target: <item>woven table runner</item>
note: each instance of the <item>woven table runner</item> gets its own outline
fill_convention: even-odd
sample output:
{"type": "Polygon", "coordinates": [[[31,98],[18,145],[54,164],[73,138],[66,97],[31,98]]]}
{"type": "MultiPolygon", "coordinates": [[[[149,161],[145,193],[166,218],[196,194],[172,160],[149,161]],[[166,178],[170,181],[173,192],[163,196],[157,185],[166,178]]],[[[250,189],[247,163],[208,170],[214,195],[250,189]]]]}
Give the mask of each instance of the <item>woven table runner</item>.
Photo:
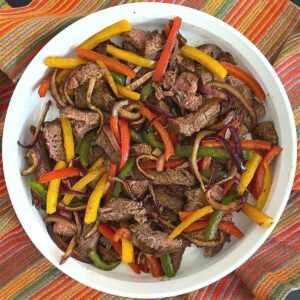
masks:
{"type": "MultiPolygon", "coordinates": [[[[287,92],[293,109],[297,127],[298,145],[300,146],[300,46],[300,11],[298,7],[286,0],[198,0],[166,1],[168,3],[174,3],[195,8],[223,20],[241,32],[256,45],[273,65],[287,92]]],[[[290,199],[278,225],[265,243],[248,261],[234,272],[215,283],[192,293],[176,297],[176,299],[263,299],[282,299],[292,290],[300,287],[300,166],[298,162],[296,177],[290,199]]],[[[12,8],[4,0],[0,1],[0,139],[2,136],[4,119],[6,110],[15,85],[28,64],[47,41],[71,23],[91,13],[111,6],[140,1],[130,1],[108,0],[104,1],[86,0],[33,0],[28,6],[20,8],[12,8]]],[[[0,299],[122,299],[92,289],[81,284],[62,273],[43,257],[26,235],[15,214],[6,189],[3,173],[1,152],[0,162],[0,299]]]]}

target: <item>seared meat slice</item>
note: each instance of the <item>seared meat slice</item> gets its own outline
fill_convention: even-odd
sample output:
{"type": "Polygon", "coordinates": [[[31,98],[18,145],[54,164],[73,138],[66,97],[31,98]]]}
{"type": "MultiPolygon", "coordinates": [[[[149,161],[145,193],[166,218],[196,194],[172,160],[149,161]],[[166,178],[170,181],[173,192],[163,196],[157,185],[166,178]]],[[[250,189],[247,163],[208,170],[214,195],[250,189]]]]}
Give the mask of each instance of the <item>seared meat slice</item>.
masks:
{"type": "Polygon", "coordinates": [[[212,257],[216,254],[221,251],[224,246],[224,245],[226,242],[230,242],[230,234],[226,233],[222,233],[224,234],[224,239],[223,244],[222,242],[219,246],[213,247],[205,247],[204,256],[208,257],[212,257]]]}
{"type": "Polygon", "coordinates": [[[174,88],[176,90],[178,90],[193,94],[195,94],[197,90],[198,84],[198,78],[196,75],[196,74],[189,72],[184,72],[180,74],[176,80],[174,88]]]}
{"type": "Polygon", "coordinates": [[[172,90],[168,91],[163,91],[163,90],[160,84],[153,82],[152,85],[154,89],[155,97],[158,99],[156,100],[161,100],[166,97],[170,97],[174,95],[174,92],[172,90]]]}
{"type": "Polygon", "coordinates": [[[172,210],[168,208],[164,207],[161,213],[161,216],[168,222],[172,224],[176,223],[176,225],[179,220],[179,218],[177,214],[178,213],[176,213],[172,210]]]}
{"type": "Polygon", "coordinates": [[[88,151],[88,159],[89,165],[92,165],[95,161],[101,157],[106,158],[106,155],[104,151],[101,146],[96,145],[94,145],[90,147],[88,151]]]}
{"type": "Polygon", "coordinates": [[[163,78],[162,82],[162,86],[164,89],[165,90],[170,90],[174,87],[176,78],[176,74],[175,72],[171,70],[167,70],[164,75],[163,78]]]}
{"type": "Polygon", "coordinates": [[[136,168],[138,167],[134,166],[130,173],[130,179],[133,180],[138,181],[148,179],[136,168]]]}
{"type": "Polygon", "coordinates": [[[91,249],[95,249],[99,240],[100,236],[100,233],[97,231],[90,236],[91,237],[85,238],[85,236],[93,229],[94,225],[93,223],[89,224],[85,224],[83,225],[83,229],[81,234],[77,239],[77,246],[76,248],[83,257],[87,258],[88,256],[88,251],[91,249]]]}
{"type": "Polygon", "coordinates": [[[140,51],[144,50],[145,46],[146,37],[146,33],[142,30],[138,29],[132,29],[131,31],[123,33],[122,35],[125,39],[125,41],[129,41],[136,49],[140,51]]]}
{"type": "Polygon", "coordinates": [[[240,80],[230,75],[226,77],[226,81],[229,83],[241,93],[252,105],[254,99],[253,98],[253,94],[251,89],[240,80]]]}
{"type": "Polygon", "coordinates": [[[99,209],[99,220],[103,222],[114,221],[118,222],[122,221],[126,221],[131,219],[135,219],[138,223],[143,223],[147,221],[146,216],[146,212],[142,205],[142,203],[134,201],[124,198],[117,198],[111,200],[106,206],[99,209]]]}
{"type": "Polygon", "coordinates": [[[50,122],[45,122],[43,128],[43,134],[46,141],[47,149],[48,147],[49,156],[55,160],[56,161],[61,160],[65,160],[65,154],[64,150],[63,141],[62,131],[60,123],[58,119],[56,119],[50,122]]]}
{"type": "Polygon", "coordinates": [[[107,55],[107,46],[108,44],[112,44],[113,43],[109,40],[108,40],[106,41],[105,41],[97,45],[93,50],[94,51],[101,54],[106,55],[107,55]]]}
{"type": "Polygon", "coordinates": [[[144,56],[147,58],[155,60],[159,58],[160,51],[163,49],[164,39],[163,35],[157,32],[158,31],[155,31],[151,32],[146,32],[144,56]]]}
{"type": "Polygon", "coordinates": [[[178,90],[178,91],[175,92],[173,97],[172,98],[178,105],[181,109],[186,110],[193,111],[193,112],[198,110],[201,106],[203,103],[203,99],[201,95],[189,94],[186,93],[178,90]]]}
{"type": "Polygon", "coordinates": [[[265,106],[261,103],[260,103],[255,100],[254,99],[253,106],[253,107],[256,112],[257,118],[258,120],[262,119],[265,115],[265,106]]]}
{"type": "Polygon", "coordinates": [[[222,53],[219,60],[222,61],[230,63],[234,65],[236,64],[236,63],[232,55],[228,52],[222,52],[222,53]]]}
{"type": "Polygon", "coordinates": [[[194,188],[196,189],[191,189],[187,190],[185,194],[187,199],[184,208],[185,211],[190,211],[198,209],[204,207],[207,203],[205,195],[200,188],[194,188]]]}
{"type": "Polygon", "coordinates": [[[206,85],[208,82],[213,81],[215,77],[213,73],[212,73],[207,69],[203,66],[199,64],[195,65],[195,72],[199,78],[201,84],[202,82],[202,85],[206,85]]]}
{"type": "Polygon", "coordinates": [[[129,188],[133,195],[139,199],[145,195],[148,189],[148,180],[138,180],[140,181],[132,180],[126,180],[127,183],[129,188]]]}
{"type": "Polygon", "coordinates": [[[122,42],[122,49],[125,50],[135,53],[139,54],[140,51],[136,48],[134,46],[130,41],[126,41],[126,40],[122,42]]]}
{"type": "MultiPolygon", "coordinates": [[[[66,237],[73,237],[77,230],[76,225],[71,222],[67,222],[63,223],[59,222],[56,222],[53,226],[53,232],[56,234],[66,237]]],[[[59,213],[60,215],[66,219],[70,219],[69,215],[65,215],[65,217],[60,211],[59,213]]]]}
{"type": "Polygon", "coordinates": [[[179,239],[174,239],[170,241],[167,239],[169,234],[159,231],[153,231],[148,224],[138,224],[140,225],[135,225],[130,228],[132,235],[132,241],[135,246],[141,249],[144,253],[149,254],[153,254],[158,256],[167,253],[172,253],[177,251],[181,246],[183,242],[179,239]]]}
{"type": "Polygon", "coordinates": [[[220,109],[220,105],[217,103],[213,103],[211,104],[207,104],[202,107],[196,112],[183,117],[174,118],[169,120],[168,124],[169,128],[177,133],[182,134],[186,136],[191,136],[195,132],[197,132],[206,127],[214,123],[219,113],[220,109]]]}
{"type": "Polygon", "coordinates": [[[73,73],[72,74],[68,82],[67,87],[69,89],[73,89],[77,88],[82,85],[86,85],[91,77],[95,77],[98,80],[102,78],[104,74],[104,70],[101,69],[97,64],[93,63],[88,63],[85,65],[83,65],[77,68],[75,72],[73,73]]]}
{"type": "Polygon", "coordinates": [[[267,122],[258,123],[253,132],[253,135],[255,138],[271,142],[273,144],[277,144],[278,142],[278,136],[276,130],[272,121],[265,121],[267,122]]]}
{"type": "Polygon", "coordinates": [[[186,247],[187,247],[191,244],[185,239],[182,239],[181,237],[182,242],[182,246],[175,252],[171,254],[171,259],[174,271],[175,271],[175,273],[179,270],[182,260],[183,255],[186,247]]]}
{"type": "Polygon", "coordinates": [[[137,156],[147,154],[145,155],[151,154],[152,150],[152,147],[149,145],[145,143],[138,143],[140,144],[135,144],[131,146],[131,152],[132,154],[137,156]]]}
{"type": "Polygon", "coordinates": [[[216,45],[212,44],[204,44],[199,46],[196,48],[211,56],[215,59],[219,60],[223,52],[221,48],[216,45]]]}
{"type": "Polygon", "coordinates": [[[102,260],[109,263],[114,262],[120,260],[120,257],[116,251],[112,247],[108,249],[104,246],[100,244],[98,246],[98,253],[102,260]]]}
{"type": "Polygon", "coordinates": [[[162,172],[158,172],[153,170],[148,170],[148,174],[154,176],[153,182],[152,180],[153,185],[177,185],[190,186],[194,186],[196,182],[195,178],[192,174],[185,170],[181,169],[166,169],[168,170],[162,172]]]}
{"type": "Polygon", "coordinates": [[[174,116],[174,114],[171,109],[172,101],[167,98],[163,98],[165,97],[165,94],[169,94],[173,96],[173,92],[171,91],[162,91],[161,87],[156,84],[154,85],[155,93],[155,94],[159,93],[158,97],[161,97],[159,98],[153,96],[148,100],[147,101],[150,107],[149,108],[153,107],[155,111],[155,109],[159,112],[163,113],[168,116],[174,116]]]}
{"type": "Polygon", "coordinates": [[[155,189],[155,194],[157,203],[162,206],[166,207],[176,212],[184,210],[183,209],[184,203],[183,199],[179,196],[174,195],[170,194],[168,188],[163,186],[157,186],[155,189]]]}

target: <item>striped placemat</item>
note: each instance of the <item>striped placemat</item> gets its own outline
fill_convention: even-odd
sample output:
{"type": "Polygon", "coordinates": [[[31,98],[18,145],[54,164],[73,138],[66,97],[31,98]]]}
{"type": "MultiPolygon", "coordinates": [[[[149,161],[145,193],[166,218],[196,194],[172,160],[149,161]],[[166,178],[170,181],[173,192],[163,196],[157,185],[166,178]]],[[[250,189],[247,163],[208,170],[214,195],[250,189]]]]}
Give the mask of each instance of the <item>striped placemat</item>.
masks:
{"type": "MultiPolygon", "coordinates": [[[[300,27],[299,23],[300,11],[295,5],[286,0],[226,0],[164,0],[166,2],[189,6],[220,18],[241,32],[253,42],[272,63],[287,92],[293,109],[297,127],[298,139],[300,132],[300,27]]],[[[300,164],[298,164],[296,178],[289,202],[279,223],[270,237],[264,244],[247,262],[234,272],[214,284],[179,298],[186,299],[263,299],[282,299],[289,291],[300,287],[300,217],[300,164]]],[[[2,135],[5,113],[15,84],[30,61],[43,45],[58,32],[76,20],[93,12],[110,6],[139,1],[130,1],[108,0],[103,1],[81,0],[33,0],[30,5],[22,8],[12,8],[2,0],[0,2],[0,137],[2,135]]],[[[99,299],[118,298],[89,288],[64,275],[43,257],[28,238],[16,217],[6,190],[3,174],[1,153],[0,161],[0,299],[99,299]]]]}

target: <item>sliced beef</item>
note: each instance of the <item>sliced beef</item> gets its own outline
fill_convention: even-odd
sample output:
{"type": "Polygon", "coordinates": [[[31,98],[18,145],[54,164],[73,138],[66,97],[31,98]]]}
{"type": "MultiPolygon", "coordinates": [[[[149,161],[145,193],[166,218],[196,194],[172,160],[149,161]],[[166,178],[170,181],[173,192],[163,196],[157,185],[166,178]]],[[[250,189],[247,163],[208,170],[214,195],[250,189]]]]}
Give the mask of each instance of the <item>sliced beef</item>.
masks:
{"type": "Polygon", "coordinates": [[[220,59],[221,56],[223,51],[222,50],[221,48],[216,45],[212,44],[204,44],[199,46],[196,48],[211,56],[215,59],[217,60],[220,59]]]}
{"type": "Polygon", "coordinates": [[[120,261],[120,257],[116,251],[112,247],[108,249],[104,246],[100,244],[98,246],[98,253],[102,260],[109,263],[118,261],[119,259],[120,261]]]}
{"type": "Polygon", "coordinates": [[[72,224],[68,225],[67,223],[56,222],[53,226],[53,232],[56,234],[66,237],[73,237],[76,232],[76,227],[75,223],[73,226],[72,224]]]}
{"type": "Polygon", "coordinates": [[[77,238],[77,246],[76,248],[83,257],[88,258],[88,251],[92,249],[95,249],[99,240],[100,236],[100,233],[97,231],[90,236],[91,237],[85,238],[85,236],[93,229],[94,225],[93,223],[89,224],[84,224],[83,227],[81,235],[77,238]]]}
{"type": "Polygon", "coordinates": [[[148,180],[138,180],[140,181],[132,180],[128,180],[126,181],[131,192],[136,198],[141,199],[146,193],[148,189],[148,180]]]}
{"type": "Polygon", "coordinates": [[[254,100],[252,90],[240,80],[230,75],[226,77],[226,81],[229,83],[236,89],[252,104],[254,100]]]}
{"type": "Polygon", "coordinates": [[[197,132],[206,127],[214,123],[219,113],[220,109],[220,105],[217,103],[211,103],[203,106],[197,112],[188,114],[187,116],[170,119],[168,123],[169,128],[177,133],[182,134],[186,136],[191,136],[195,132],[197,132]]]}
{"type": "Polygon", "coordinates": [[[152,150],[152,147],[149,145],[145,143],[138,143],[140,144],[135,144],[131,146],[131,154],[138,156],[141,155],[147,155],[151,154],[152,150]]]}
{"type": "Polygon", "coordinates": [[[136,168],[138,167],[134,166],[130,173],[130,176],[127,178],[130,178],[132,180],[136,180],[136,181],[148,179],[136,168]]]}
{"type": "Polygon", "coordinates": [[[172,91],[162,92],[162,90],[160,86],[157,88],[156,89],[157,85],[155,83],[155,94],[157,94],[157,91],[160,95],[159,96],[160,98],[155,97],[151,97],[148,101],[147,99],[147,105],[148,103],[150,110],[151,108],[155,111],[159,112],[168,116],[174,116],[174,114],[171,109],[172,105],[174,106],[173,102],[171,101],[167,101],[170,99],[164,98],[166,93],[171,93],[172,96],[173,94],[173,92],[172,91]]]}
{"type": "Polygon", "coordinates": [[[167,207],[168,208],[176,212],[181,211],[183,210],[184,202],[184,201],[182,198],[182,197],[171,194],[168,188],[163,186],[157,186],[155,189],[155,194],[157,203],[161,206],[167,207]]]}
{"type": "Polygon", "coordinates": [[[46,201],[41,197],[34,191],[31,189],[30,189],[32,201],[32,205],[38,210],[45,210],[46,208],[46,201]]]}
{"type": "Polygon", "coordinates": [[[238,128],[238,133],[240,138],[243,139],[245,138],[249,131],[247,127],[242,123],[238,126],[237,130],[238,128]]]}
{"type": "Polygon", "coordinates": [[[122,221],[126,221],[134,218],[137,222],[142,223],[146,222],[146,212],[142,205],[142,203],[134,201],[124,198],[117,198],[113,199],[103,207],[99,209],[99,220],[103,222],[114,221],[118,222],[122,221]]]}
{"type": "Polygon", "coordinates": [[[232,55],[228,52],[222,52],[222,53],[219,59],[221,61],[230,63],[234,65],[236,64],[236,63],[232,55]]]}
{"type": "Polygon", "coordinates": [[[161,216],[168,222],[172,224],[176,223],[177,224],[178,224],[179,218],[177,213],[176,213],[172,210],[168,208],[164,207],[161,213],[161,216]]]}
{"type": "Polygon", "coordinates": [[[142,30],[138,29],[132,29],[131,31],[123,33],[122,35],[125,39],[125,41],[129,41],[137,50],[142,51],[144,50],[145,46],[146,37],[146,33],[142,30]]]}
{"type": "Polygon", "coordinates": [[[102,78],[104,74],[104,70],[101,69],[97,64],[93,63],[87,63],[86,65],[82,65],[76,69],[76,71],[71,73],[67,86],[68,89],[75,89],[82,85],[84,85],[88,84],[90,77],[95,77],[98,81],[102,78]]]}
{"type": "Polygon", "coordinates": [[[174,87],[176,79],[176,74],[175,72],[171,70],[167,70],[164,75],[163,78],[162,82],[162,86],[164,90],[170,90],[174,87]]]}
{"type": "Polygon", "coordinates": [[[61,160],[65,160],[65,156],[63,142],[62,128],[58,119],[56,119],[50,122],[45,122],[43,128],[43,133],[46,143],[50,157],[54,159],[56,161],[61,160]]]}
{"type": "Polygon", "coordinates": [[[208,82],[213,81],[215,77],[213,73],[212,73],[206,68],[200,64],[197,64],[195,67],[195,73],[199,76],[199,80],[202,85],[206,85],[208,82]]]}
{"type": "Polygon", "coordinates": [[[161,51],[163,49],[164,39],[163,35],[157,32],[158,31],[154,31],[152,32],[148,32],[146,33],[145,42],[144,56],[147,58],[151,59],[156,60],[158,59],[161,51]]]}
{"type": "Polygon", "coordinates": [[[198,78],[196,75],[196,74],[189,72],[184,72],[180,74],[176,80],[174,88],[176,90],[178,90],[193,94],[195,94],[197,90],[198,84],[198,78]]]}
{"type": "Polygon", "coordinates": [[[93,50],[94,51],[101,54],[106,55],[107,55],[107,45],[112,43],[110,41],[110,40],[103,42],[97,45],[93,50]]]}
{"type": "Polygon", "coordinates": [[[182,260],[185,249],[190,245],[189,242],[188,243],[186,239],[182,239],[181,237],[182,242],[182,246],[175,252],[171,254],[171,259],[174,271],[175,271],[175,273],[179,270],[182,260]]]}
{"type": "Polygon", "coordinates": [[[219,246],[213,247],[205,247],[204,254],[204,256],[208,257],[212,257],[222,250],[226,242],[230,242],[230,234],[226,233],[222,233],[224,234],[224,239],[223,244],[222,242],[219,246]]]}
{"type": "Polygon", "coordinates": [[[122,42],[122,49],[128,51],[135,53],[140,54],[141,51],[138,50],[132,43],[133,42],[127,41],[126,40],[122,42]]]}
{"type": "Polygon", "coordinates": [[[89,147],[88,154],[88,159],[89,165],[92,165],[95,161],[101,157],[106,158],[106,155],[104,151],[101,146],[96,145],[92,145],[94,146],[89,147]]]}
{"type": "Polygon", "coordinates": [[[161,100],[165,98],[166,97],[170,97],[174,95],[174,92],[172,90],[168,91],[164,91],[161,86],[160,84],[153,82],[152,85],[154,89],[154,93],[156,98],[158,99],[156,100],[161,100]]]}
{"type": "Polygon", "coordinates": [[[184,198],[185,197],[185,193],[188,188],[189,187],[187,187],[180,185],[171,185],[167,187],[165,187],[168,194],[173,195],[184,198]]]}
{"type": "Polygon", "coordinates": [[[273,144],[277,144],[278,142],[278,136],[276,130],[272,121],[265,121],[267,122],[258,123],[253,132],[253,135],[255,138],[271,142],[273,144]]]}
{"type": "Polygon", "coordinates": [[[196,183],[195,177],[192,174],[185,170],[181,169],[166,169],[168,170],[162,172],[158,172],[153,170],[148,170],[148,174],[154,176],[153,182],[152,180],[153,185],[177,185],[190,186],[194,186],[196,183]]]}
{"type": "Polygon", "coordinates": [[[194,188],[196,189],[191,189],[187,190],[185,194],[187,199],[185,204],[184,206],[184,210],[186,211],[190,211],[198,209],[203,207],[208,204],[207,203],[205,195],[202,191],[201,188],[194,188]]]}
{"type": "Polygon", "coordinates": [[[260,103],[255,100],[254,99],[253,106],[253,107],[256,112],[257,118],[258,120],[262,119],[265,115],[265,106],[261,103],[260,103]]]}
{"type": "Polygon", "coordinates": [[[148,224],[140,224],[131,227],[130,229],[132,234],[132,241],[135,246],[141,249],[144,253],[149,254],[157,255],[157,256],[161,255],[165,253],[173,253],[177,251],[182,245],[182,241],[179,239],[174,239],[170,241],[167,239],[169,234],[160,231],[156,231],[152,230],[148,224]]]}

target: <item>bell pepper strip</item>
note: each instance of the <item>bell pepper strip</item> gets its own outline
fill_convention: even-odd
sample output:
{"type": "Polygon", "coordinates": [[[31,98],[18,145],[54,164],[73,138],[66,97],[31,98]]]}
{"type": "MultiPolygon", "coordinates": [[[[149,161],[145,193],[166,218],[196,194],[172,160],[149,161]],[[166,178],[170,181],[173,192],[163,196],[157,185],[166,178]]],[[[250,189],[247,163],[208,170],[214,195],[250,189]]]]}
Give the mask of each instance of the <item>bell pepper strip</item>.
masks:
{"type": "Polygon", "coordinates": [[[63,69],[72,69],[80,65],[88,63],[87,62],[85,59],[78,58],[58,57],[56,56],[49,56],[45,58],[44,63],[46,65],[49,67],[63,69]]]}
{"type": "MultiPolygon", "coordinates": [[[[113,237],[114,239],[114,231],[104,224],[100,224],[98,228],[99,232],[110,242],[116,251],[121,257],[122,255],[122,246],[120,241],[118,242],[114,242],[113,237]]],[[[140,269],[138,265],[134,263],[130,263],[128,264],[135,273],[140,274],[140,269]]]]}
{"type": "Polygon", "coordinates": [[[143,132],[142,130],[142,137],[145,142],[149,145],[154,148],[158,148],[159,150],[164,151],[164,145],[156,139],[156,137],[154,133],[152,132],[148,132],[144,130],[143,132]]]}
{"type": "Polygon", "coordinates": [[[51,84],[52,72],[51,72],[47,74],[43,79],[39,87],[38,92],[38,93],[40,97],[45,97],[46,94],[49,89],[51,84]]]}
{"type": "MultiPolygon", "coordinates": [[[[164,164],[164,168],[175,168],[181,165],[187,161],[186,159],[179,159],[177,160],[170,160],[165,162],[164,164]]],[[[154,170],[156,169],[157,163],[155,162],[143,162],[145,163],[140,163],[140,167],[145,170],[154,170]]]]}
{"type": "Polygon", "coordinates": [[[111,116],[110,119],[110,126],[111,130],[115,137],[119,145],[120,145],[120,134],[118,118],[113,116],[111,116]]]}
{"type": "Polygon", "coordinates": [[[131,140],[137,143],[143,143],[143,137],[142,139],[141,135],[131,128],[130,129],[130,136],[131,140]]]}
{"type": "Polygon", "coordinates": [[[113,78],[116,83],[121,85],[124,86],[125,86],[126,81],[126,77],[123,75],[119,73],[111,71],[111,74],[113,78]]]}
{"type": "Polygon", "coordinates": [[[132,28],[132,26],[127,20],[123,19],[101,30],[89,38],[84,42],[80,45],[80,48],[87,49],[92,49],[96,47],[99,44],[111,38],[124,32],[129,32],[132,28]]]}
{"type": "MultiPolygon", "coordinates": [[[[109,178],[114,177],[116,176],[117,170],[117,164],[113,163],[110,163],[108,170],[108,172],[109,178]]],[[[115,182],[113,181],[111,181],[110,184],[110,186],[105,196],[105,203],[107,203],[112,197],[115,182]]]]}
{"type": "Polygon", "coordinates": [[[163,276],[163,272],[160,264],[158,260],[158,259],[151,255],[147,254],[145,254],[147,260],[150,266],[150,270],[152,275],[154,278],[161,277],[163,276]]]}
{"type": "Polygon", "coordinates": [[[171,240],[175,238],[183,232],[186,228],[199,219],[204,216],[208,214],[213,212],[213,210],[211,206],[206,206],[202,208],[195,211],[186,219],[182,222],[174,229],[170,235],[169,234],[168,240],[171,240]]]}
{"type": "Polygon", "coordinates": [[[74,167],[65,167],[67,168],[63,168],[55,169],[52,171],[42,174],[39,178],[39,182],[42,184],[44,184],[54,179],[60,179],[66,177],[76,177],[81,175],[80,170],[74,167]]]}
{"type": "Polygon", "coordinates": [[[186,45],[180,49],[180,50],[183,55],[197,61],[218,77],[218,78],[222,80],[226,77],[227,73],[227,69],[219,62],[207,54],[200,50],[190,46],[186,45]]]}
{"type": "MultiPolygon", "coordinates": [[[[272,145],[271,143],[267,141],[255,140],[241,140],[241,144],[243,149],[258,150],[264,150],[268,151],[271,149],[272,145]]],[[[203,140],[201,144],[205,147],[222,148],[225,146],[217,140],[203,140]]],[[[229,144],[233,147],[235,147],[235,145],[233,141],[232,140],[228,140],[229,144]]]]}
{"type": "Polygon", "coordinates": [[[104,174],[97,184],[94,190],[89,198],[86,209],[84,220],[85,223],[88,224],[95,222],[97,218],[97,213],[100,203],[100,201],[105,190],[108,178],[108,174],[104,174]]]}
{"type": "Polygon", "coordinates": [[[174,156],[174,148],[170,139],[169,135],[167,131],[163,126],[158,120],[152,120],[156,117],[155,116],[149,109],[144,106],[141,106],[140,111],[143,116],[150,121],[153,121],[152,124],[159,134],[164,145],[165,151],[165,156],[166,162],[173,154],[174,156]]]}
{"type": "MultiPolygon", "coordinates": [[[[196,211],[194,210],[190,211],[184,211],[178,212],[179,217],[180,221],[184,221],[186,219],[194,212],[196,211]]],[[[209,214],[199,219],[200,220],[208,220],[211,216],[211,214],[209,214]]]]}
{"type": "Polygon", "coordinates": [[[101,270],[106,271],[110,271],[116,268],[120,263],[119,261],[113,262],[108,263],[102,260],[94,249],[90,249],[89,251],[88,249],[88,256],[96,267],[101,270]]]}
{"type": "Polygon", "coordinates": [[[132,52],[121,49],[116,47],[112,45],[107,45],[107,53],[108,53],[113,56],[122,60],[135,64],[135,65],[147,68],[151,68],[152,70],[156,65],[156,61],[149,59],[143,57],[136,54],[132,52]]]}
{"type": "Polygon", "coordinates": [[[129,99],[137,101],[140,100],[140,94],[127,88],[127,87],[117,84],[116,85],[119,95],[125,98],[129,98],[129,99]]]}
{"type": "Polygon", "coordinates": [[[79,151],[80,164],[85,168],[87,168],[89,163],[88,158],[89,148],[90,148],[92,143],[96,137],[97,133],[93,130],[86,133],[84,137],[80,142],[79,151]]]}
{"type": "MultiPolygon", "coordinates": [[[[126,179],[126,178],[130,173],[135,164],[135,159],[134,157],[130,157],[127,161],[124,167],[122,168],[118,174],[118,177],[121,179],[126,179]]],[[[122,183],[120,182],[116,182],[115,185],[113,192],[113,196],[116,197],[118,197],[122,189],[122,183]]]]}
{"type": "Polygon", "coordinates": [[[255,173],[262,159],[261,155],[255,152],[253,155],[252,159],[248,160],[246,164],[246,170],[241,176],[239,185],[237,190],[239,195],[242,195],[252,180],[255,173]]]}
{"type": "MultiPolygon", "coordinates": [[[[90,171],[83,177],[77,182],[73,185],[71,189],[75,191],[81,191],[91,182],[98,179],[105,173],[106,169],[105,167],[95,169],[90,171]]],[[[67,205],[69,205],[75,196],[76,195],[70,194],[66,194],[62,200],[62,204],[67,205]]]]}
{"type": "Polygon", "coordinates": [[[160,258],[161,266],[163,270],[166,277],[171,278],[175,276],[175,272],[173,267],[171,257],[169,253],[166,253],[160,256],[160,258]]]}
{"type": "Polygon", "coordinates": [[[72,127],[71,123],[69,119],[65,117],[60,118],[63,135],[64,143],[64,147],[65,151],[66,161],[69,162],[75,157],[75,151],[74,140],[73,136],[72,127]]]}
{"type": "Polygon", "coordinates": [[[47,192],[42,184],[40,184],[37,180],[33,179],[31,179],[28,184],[29,184],[29,187],[40,197],[45,200],[46,200],[47,194],[47,192]]]}
{"type": "Polygon", "coordinates": [[[129,231],[128,229],[124,227],[121,227],[115,231],[113,239],[116,242],[118,242],[120,239],[125,238],[129,239],[131,235],[130,229],[129,231]]]}
{"type": "MultiPolygon", "coordinates": [[[[53,179],[49,182],[48,189],[46,203],[46,213],[48,214],[52,214],[56,212],[57,207],[57,203],[59,191],[60,184],[61,178],[55,178],[57,179],[53,179]]],[[[56,164],[53,172],[55,172],[66,167],[66,163],[65,162],[60,160],[56,164]]]]}
{"type": "Polygon", "coordinates": [[[210,157],[206,156],[208,157],[204,157],[201,159],[200,160],[198,164],[198,167],[200,171],[205,171],[210,169],[211,161],[211,157],[210,157]]]}
{"type": "Polygon", "coordinates": [[[117,98],[119,97],[119,93],[114,80],[110,72],[105,64],[100,60],[96,60],[96,62],[104,72],[104,76],[111,89],[117,98]]]}
{"type": "Polygon", "coordinates": [[[142,88],[141,93],[140,100],[143,102],[147,100],[149,96],[153,93],[154,89],[152,85],[152,82],[151,81],[149,82],[142,88]]]}
{"type": "Polygon", "coordinates": [[[171,141],[174,147],[176,146],[177,143],[178,145],[178,139],[177,134],[173,131],[167,129],[167,131],[169,135],[171,141]]]}
{"type": "MultiPolygon", "coordinates": [[[[206,240],[210,240],[214,239],[217,231],[218,226],[221,221],[223,216],[224,216],[224,211],[223,211],[216,209],[215,209],[210,218],[208,222],[208,224],[204,232],[204,236],[206,240]]],[[[237,194],[236,193],[232,193],[226,196],[221,200],[221,204],[227,205],[228,204],[234,200],[237,196],[237,194]]]]}
{"type": "Polygon", "coordinates": [[[255,78],[251,75],[237,66],[229,63],[227,62],[221,62],[221,63],[226,69],[229,74],[239,79],[249,86],[259,101],[262,102],[265,100],[266,96],[262,88],[255,78]]]}
{"type": "Polygon", "coordinates": [[[136,74],[133,70],[126,65],[113,58],[107,56],[88,49],[77,48],[76,51],[77,56],[84,58],[88,60],[95,61],[99,60],[103,62],[111,72],[112,71],[119,72],[112,74],[112,75],[115,81],[123,85],[125,84],[125,80],[126,78],[122,75],[120,74],[123,74],[131,78],[135,78],[136,74]],[[118,82],[122,77],[124,78],[122,82],[118,82]],[[116,80],[116,78],[117,77],[120,79],[116,80]]]}
{"type": "Polygon", "coordinates": [[[125,165],[128,159],[130,150],[130,134],[128,122],[127,120],[120,118],[119,121],[120,134],[121,144],[121,161],[119,166],[119,170],[121,170],[125,165]]]}
{"type": "Polygon", "coordinates": [[[61,69],[58,73],[55,79],[56,83],[58,86],[62,84],[65,78],[70,74],[71,70],[69,69],[61,69]]]}
{"type": "Polygon", "coordinates": [[[90,172],[98,169],[102,167],[104,161],[105,160],[101,157],[97,159],[89,169],[88,172],[90,172]]]}
{"type": "MultiPolygon", "coordinates": [[[[231,159],[231,157],[229,153],[226,149],[218,148],[203,147],[199,147],[197,155],[197,158],[200,158],[208,156],[214,158],[222,160],[227,160],[231,159]]],[[[192,153],[193,145],[181,145],[179,144],[175,146],[175,155],[179,157],[190,157],[192,153]]],[[[244,155],[247,160],[251,159],[253,155],[254,152],[251,150],[244,150],[244,155]]]]}
{"type": "Polygon", "coordinates": [[[268,228],[274,223],[274,219],[266,214],[255,207],[251,205],[246,202],[243,206],[242,211],[245,215],[251,219],[251,220],[259,225],[264,228],[268,228]]]}
{"type": "Polygon", "coordinates": [[[264,156],[262,161],[256,172],[254,177],[251,183],[251,191],[255,198],[257,199],[261,193],[263,188],[264,176],[265,172],[264,171],[263,163],[264,164],[270,165],[273,160],[277,155],[281,153],[283,149],[279,146],[273,145],[270,151],[264,156]]]}
{"type": "Polygon", "coordinates": [[[226,196],[229,191],[234,183],[235,181],[235,177],[234,177],[229,180],[225,182],[222,193],[223,196],[226,196]]]}
{"type": "Polygon", "coordinates": [[[132,243],[129,239],[125,238],[122,238],[121,242],[122,246],[122,263],[124,263],[126,264],[134,262],[134,248],[132,243]]]}
{"type": "Polygon", "coordinates": [[[263,164],[265,176],[264,177],[263,188],[261,193],[258,198],[256,202],[255,207],[261,210],[263,209],[266,203],[271,189],[272,183],[272,175],[269,167],[266,162],[263,164]]]}
{"type": "Polygon", "coordinates": [[[179,17],[175,17],[173,21],[173,24],[164,47],[153,74],[153,81],[155,82],[159,82],[161,81],[166,70],[172,53],[177,35],[178,32],[182,22],[182,19],[179,17]]]}

